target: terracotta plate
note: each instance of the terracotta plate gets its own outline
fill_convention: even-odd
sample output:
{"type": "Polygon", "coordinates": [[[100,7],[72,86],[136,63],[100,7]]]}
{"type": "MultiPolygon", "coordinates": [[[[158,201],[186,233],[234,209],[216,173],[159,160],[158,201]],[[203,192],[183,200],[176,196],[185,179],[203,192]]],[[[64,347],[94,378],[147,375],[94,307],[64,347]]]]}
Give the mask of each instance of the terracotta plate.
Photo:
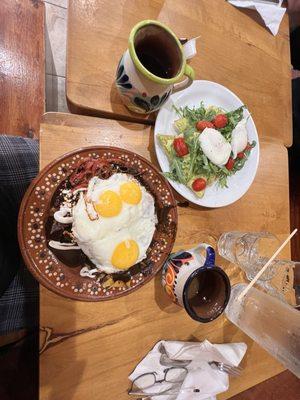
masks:
{"type": "Polygon", "coordinates": [[[88,301],[95,301],[111,299],[127,294],[140,287],[151,279],[161,268],[171,250],[175,240],[177,225],[177,214],[176,203],[171,189],[168,183],[161,174],[149,161],[135,153],[114,147],[102,147],[95,147],[83,148],[67,154],[45,167],[31,184],[22,202],[19,215],[18,228],[19,242],[23,257],[30,271],[41,284],[56,293],[74,299],[88,301]],[[147,258],[143,268],[131,275],[130,279],[119,288],[93,278],[81,277],[79,273],[81,266],[72,267],[62,262],[48,247],[49,237],[46,225],[49,218],[50,210],[53,205],[53,195],[81,161],[83,161],[88,157],[120,160],[121,164],[133,169],[141,176],[145,185],[150,193],[154,196],[158,222],[152,242],[147,253],[147,258]]]}

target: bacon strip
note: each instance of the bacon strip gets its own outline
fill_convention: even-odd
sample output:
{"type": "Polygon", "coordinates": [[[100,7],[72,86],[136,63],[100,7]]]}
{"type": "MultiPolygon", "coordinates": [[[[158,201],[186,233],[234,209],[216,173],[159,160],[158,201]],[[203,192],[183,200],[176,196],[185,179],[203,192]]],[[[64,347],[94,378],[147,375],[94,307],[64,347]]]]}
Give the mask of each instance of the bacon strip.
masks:
{"type": "Polygon", "coordinates": [[[114,168],[107,160],[103,159],[98,159],[88,158],[79,164],[71,175],[69,179],[70,185],[71,183],[72,188],[76,189],[83,188],[87,187],[89,181],[92,177],[97,176],[103,179],[108,179],[113,173],[114,168]]]}

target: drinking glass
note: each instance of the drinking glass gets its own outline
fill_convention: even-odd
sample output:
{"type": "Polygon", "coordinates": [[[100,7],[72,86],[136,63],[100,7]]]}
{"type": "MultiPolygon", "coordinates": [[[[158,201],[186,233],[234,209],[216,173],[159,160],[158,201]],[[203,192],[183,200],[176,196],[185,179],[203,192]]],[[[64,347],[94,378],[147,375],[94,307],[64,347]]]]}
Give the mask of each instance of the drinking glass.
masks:
{"type": "MultiPolygon", "coordinates": [[[[263,267],[280,245],[279,239],[274,235],[268,232],[255,232],[251,233],[234,231],[223,233],[220,237],[218,243],[218,250],[220,255],[232,262],[238,264],[240,268],[244,271],[250,282],[263,267]]],[[[296,301],[295,292],[293,287],[294,277],[294,271],[295,267],[300,267],[300,263],[287,260],[283,260],[275,259],[258,280],[256,283],[268,293],[296,307],[296,301]]]]}
{"type": "MultiPolygon", "coordinates": [[[[279,239],[274,235],[268,232],[238,232],[234,231],[223,233],[220,237],[217,246],[220,255],[231,262],[239,265],[243,269],[246,274],[247,278],[251,281],[277,249],[279,247],[280,243],[279,239]]],[[[268,268],[260,278],[262,280],[269,280],[275,275],[277,267],[281,262],[278,260],[274,260],[268,268]]]]}
{"type": "Polygon", "coordinates": [[[240,301],[238,297],[247,285],[245,284],[238,284],[232,287],[230,300],[225,311],[227,318],[267,351],[300,379],[300,312],[292,307],[276,298],[253,287],[247,293],[240,301]]]}
{"type": "Polygon", "coordinates": [[[297,304],[297,298],[296,293],[294,287],[295,277],[295,273],[296,269],[300,269],[300,263],[292,261],[284,260],[275,260],[276,264],[275,268],[276,270],[274,276],[268,280],[263,280],[259,279],[256,283],[269,294],[276,297],[282,301],[286,302],[294,307],[299,307],[300,304],[297,304]]]}

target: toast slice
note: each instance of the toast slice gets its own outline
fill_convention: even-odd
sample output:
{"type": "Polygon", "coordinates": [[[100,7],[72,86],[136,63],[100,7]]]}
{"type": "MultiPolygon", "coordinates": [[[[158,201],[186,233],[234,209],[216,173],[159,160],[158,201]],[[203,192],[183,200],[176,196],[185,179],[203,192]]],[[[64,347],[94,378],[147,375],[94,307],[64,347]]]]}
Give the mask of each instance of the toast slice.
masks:
{"type": "Polygon", "coordinates": [[[160,144],[169,159],[170,161],[171,159],[171,153],[173,146],[174,136],[172,135],[166,135],[158,134],[157,137],[160,144]]]}

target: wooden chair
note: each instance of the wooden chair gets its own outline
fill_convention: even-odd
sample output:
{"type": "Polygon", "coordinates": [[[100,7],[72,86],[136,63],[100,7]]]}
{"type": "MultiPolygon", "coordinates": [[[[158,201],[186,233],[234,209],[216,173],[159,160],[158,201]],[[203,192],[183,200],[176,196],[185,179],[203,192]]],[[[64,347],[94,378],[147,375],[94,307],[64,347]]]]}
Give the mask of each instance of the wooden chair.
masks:
{"type": "Polygon", "coordinates": [[[2,0],[0,11],[0,40],[1,44],[0,57],[0,133],[23,136],[32,138],[39,136],[39,130],[40,118],[44,112],[45,96],[45,80],[44,21],[44,3],[39,0],[2,0]]]}

